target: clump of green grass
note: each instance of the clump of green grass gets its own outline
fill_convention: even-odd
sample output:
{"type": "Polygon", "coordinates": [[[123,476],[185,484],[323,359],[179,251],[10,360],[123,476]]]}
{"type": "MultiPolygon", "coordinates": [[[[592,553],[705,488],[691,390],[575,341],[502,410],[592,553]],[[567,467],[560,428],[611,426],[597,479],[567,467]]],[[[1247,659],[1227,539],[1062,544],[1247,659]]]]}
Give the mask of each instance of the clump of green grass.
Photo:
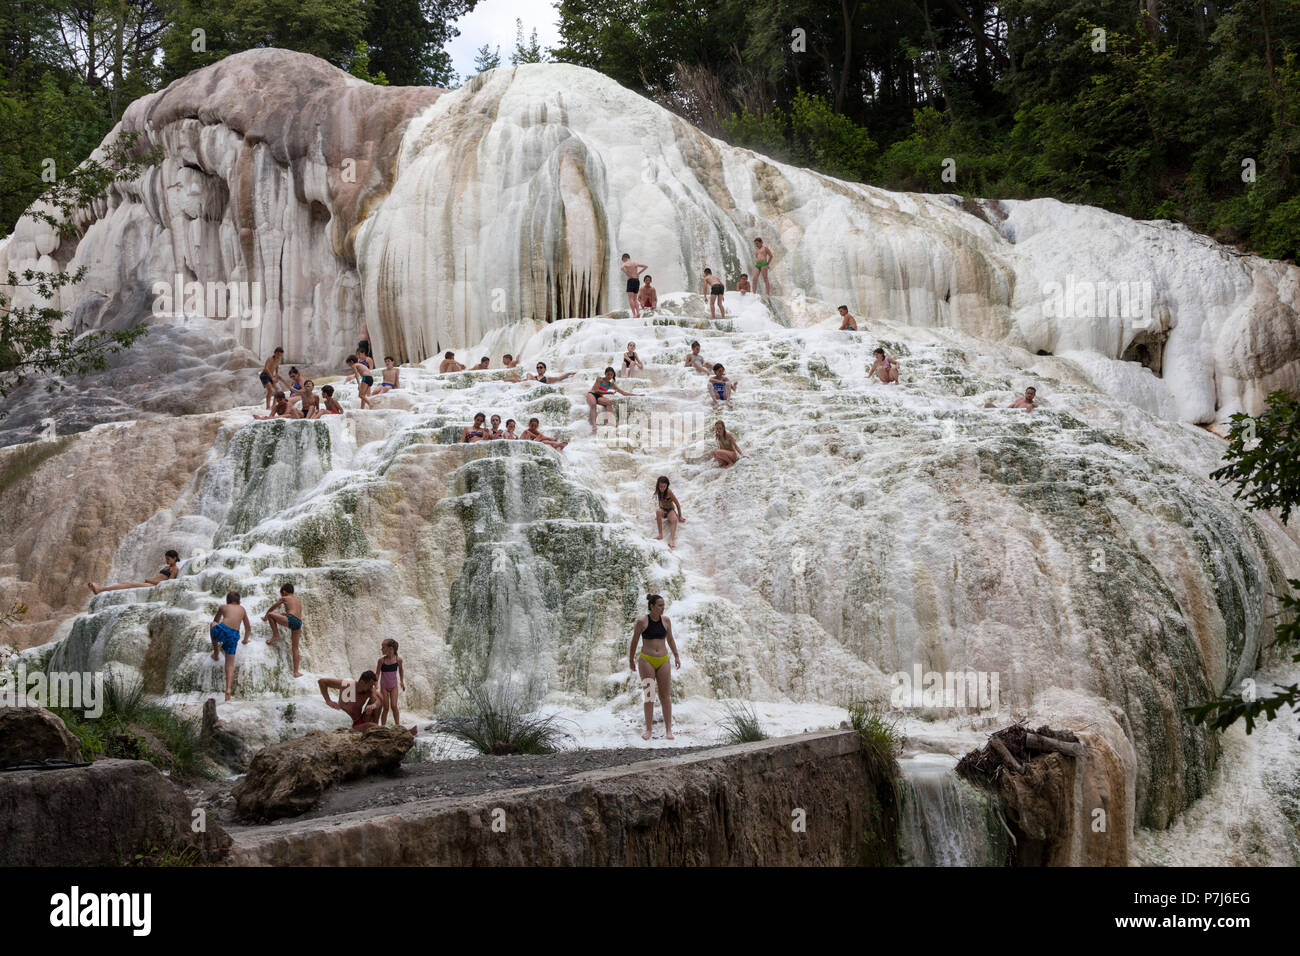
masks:
{"type": "Polygon", "coordinates": [[[506,686],[493,690],[481,685],[467,691],[462,715],[448,724],[448,732],[467,743],[484,755],[545,754],[557,752],[570,735],[562,730],[555,715],[543,716],[528,712],[521,697],[506,686]]]}
{"type": "Polygon", "coordinates": [[[179,778],[191,779],[208,775],[211,768],[202,746],[198,721],[181,717],[168,708],[148,701],[140,681],[125,681],[114,676],[104,681],[103,711],[98,718],[87,717],[84,709],[60,708],[53,709],[81,744],[83,760],[108,758],[139,759],[147,761],[179,778]],[[166,752],[158,754],[138,730],[146,732],[156,738],[166,752]]]}
{"type": "Polygon", "coordinates": [[[848,704],[849,721],[862,743],[872,789],[866,796],[864,808],[867,824],[862,835],[862,862],[866,865],[898,865],[900,858],[898,831],[901,805],[899,783],[901,772],[896,761],[904,740],[895,723],[876,702],[870,701],[853,701],[848,704]]]}
{"type": "Polygon", "coordinates": [[[763,728],[758,714],[752,705],[732,703],[726,704],[726,711],[720,722],[724,738],[728,743],[742,743],[755,742],[768,739],[768,735],[763,728]]]}
{"type": "Polygon", "coordinates": [[[70,438],[62,438],[54,441],[32,442],[6,457],[0,475],[0,493],[4,492],[35,470],[43,463],[61,452],[69,444],[70,438]]]}

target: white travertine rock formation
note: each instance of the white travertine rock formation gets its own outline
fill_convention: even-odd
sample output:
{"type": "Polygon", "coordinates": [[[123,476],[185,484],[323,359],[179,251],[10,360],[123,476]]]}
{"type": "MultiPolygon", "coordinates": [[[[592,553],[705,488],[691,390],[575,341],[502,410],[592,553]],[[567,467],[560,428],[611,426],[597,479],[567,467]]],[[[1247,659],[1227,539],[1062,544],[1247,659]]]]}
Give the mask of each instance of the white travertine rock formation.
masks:
{"type": "Polygon", "coordinates": [[[1243,255],[1168,222],[1146,223],[1052,200],[981,202],[940,195],[903,194],[839,181],[725,145],[594,71],[548,63],[487,72],[454,91],[372,87],[304,54],[255,49],[226,59],[132,104],[120,125],[165,148],[163,164],[115,193],[86,217],[84,238],[60,243],[49,228],[27,217],[0,250],[0,268],[89,264],[91,276],[60,301],[83,327],[132,322],[155,301],[154,282],[260,283],[261,316],[251,329],[238,318],[209,321],[261,354],[283,344],[294,361],[338,361],[366,322],[375,344],[404,361],[418,361],[528,318],[544,321],[609,311],[625,303],[617,259],[624,250],[648,265],[662,291],[695,289],[706,264],[730,280],[753,270],[752,239],[761,235],[775,251],[774,292],[847,304],[858,313],[924,327],[947,327],[1074,359],[1094,385],[1163,417],[1220,426],[1234,411],[1258,412],[1268,391],[1300,385],[1300,269],[1243,255]]]}

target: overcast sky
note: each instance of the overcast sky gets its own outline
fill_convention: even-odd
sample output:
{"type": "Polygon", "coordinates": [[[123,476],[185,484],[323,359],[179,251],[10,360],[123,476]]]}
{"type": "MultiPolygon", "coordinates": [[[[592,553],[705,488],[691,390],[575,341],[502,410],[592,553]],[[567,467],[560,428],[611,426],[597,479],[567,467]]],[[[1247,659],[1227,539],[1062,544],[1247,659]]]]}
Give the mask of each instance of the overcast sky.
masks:
{"type": "Polygon", "coordinates": [[[463,81],[474,73],[473,67],[476,51],[485,43],[493,47],[499,47],[503,64],[508,63],[509,54],[513,51],[516,37],[516,18],[523,20],[525,40],[529,37],[533,29],[537,30],[539,44],[545,49],[558,44],[558,11],[553,3],[543,0],[479,0],[474,10],[456,23],[461,35],[448,44],[447,49],[452,58],[453,66],[463,81]]]}

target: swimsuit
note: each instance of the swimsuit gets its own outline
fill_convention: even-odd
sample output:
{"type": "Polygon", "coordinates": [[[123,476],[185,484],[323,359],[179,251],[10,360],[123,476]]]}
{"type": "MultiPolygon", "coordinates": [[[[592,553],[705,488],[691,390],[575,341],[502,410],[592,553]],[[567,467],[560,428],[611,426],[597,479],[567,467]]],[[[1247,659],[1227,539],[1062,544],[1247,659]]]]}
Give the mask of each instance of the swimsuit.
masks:
{"type": "Polygon", "coordinates": [[[381,665],[381,676],[380,683],[381,689],[389,690],[399,686],[399,681],[397,671],[399,665],[397,663],[381,665]]]}
{"type": "Polygon", "coordinates": [[[640,282],[639,278],[633,277],[629,277],[627,281],[627,292],[634,294],[638,292],[640,287],[640,282]]]}
{"type": "Polygon", "coordinates": [[[286,611],[286,617],[288,622],[288,626],[291,631],[296,631],[302,629],[302,622],[300,618],[286,611]]]}
{"type": "Polygon", "coordinates": [[[465,441],[469,441],[470,438],[475,437],[481,438],[485,436],[483,430],[471,429],[466,433],[465,441]]]}
{"type": "Polygon", "coordinates": [[[769,264],[768,261],[763,261],[757,262],[755,266],[758,271],[764,268],[769,264]]]}
{"type": "Polygon", "coordinates": [[[639,359],[635,352],[630,355],[625,354],[623,362],[625,368],[630,368],[632,364],[639,361],[639,359]]]}
{"type": "Polygon", "coordinates": [[[692,354],[688,356],[688,360],[694,367],[702,367],[704,364],[703,356],[692,354]]]}
{"type": "Polygon", "coordinates": [[[373,385],[373,377],[369,375],[364,375],[366,376],[362,376],[362,382],[368,386],[373,385]]]}
{"type": "Polygon", "coordinates": [[[711,286],[711,295],[723,295],[725,291],[724,285],[720,283],[716,283],[711,286]]]}
{"type": "Polygon", "coordinates": [[[538,376],[536,379],[539,383],[546,384],[549,382],[547,376],[538,376]]]}
{"type": "Polygon", "coordinates": [[[727,400],[726,388],[729,382],[712,382],[711,380],[710,384],[719,400],[727,400]]]}
{"type": "Polygon", "coordinates": [[[172,577],[172,575],[170,567],[165,567],[159,571],[159,575],[166,580],[170,580],[172,577]]]}
{"type": "Polygon", "coordinates": [[[260,382],[264,385],[271,385],[273,381],[273,377],[264,370],[260,373],[259,378],[260,382]]]}
{"type": "MultiPolygon", "coordinates": [[[[648,623],[642,634],[642,641],[665,639],[666,635],[666,629],[661,620],[652,620],[648,619],[648,623]]],[[[643,651],[638,655],[649,663],[657,671],[669,658],[668,654],[658,657],[651,656],[643,651]]]]}
{"type": "Polygon", "coordinates": [[[219,644],[222,651],[227,655],[232,655],[236,653],[239,640],[239,631],[220,622],[211,624],[210,635],[213,641],[219,644]]]}
{"type": "Polygon", "coordinates": [[[600,391],[593,390],[589,393],[598,397],[608,394],[611,390],[611,386],[605,383],[603,379],[594,387],[600,391]]]}
{"type": "Polygon", "coordinates": [[[671,498],[666,498],[662,496],[658,498],[660,507],[666,516],[674,512],[675,508],[671,498]]]}

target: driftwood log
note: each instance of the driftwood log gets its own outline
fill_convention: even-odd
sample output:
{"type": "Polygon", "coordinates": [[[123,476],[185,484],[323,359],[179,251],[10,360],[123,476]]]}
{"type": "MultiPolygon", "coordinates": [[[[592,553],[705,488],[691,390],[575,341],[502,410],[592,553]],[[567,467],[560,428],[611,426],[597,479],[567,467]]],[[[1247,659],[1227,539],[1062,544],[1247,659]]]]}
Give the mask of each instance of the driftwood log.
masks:
{"type": "Polygon", "coordinates": [[[1023,768],[1003,742],[996,737],[990,737],[989,742],[993,749],[995,750],[1005,766],[1016,773],[1021,773],[1023,768]]]}
{"type": "Polygon", "coordinates": [[[1026,733],[1024,741],[1027,748],[1032,750],[1057,752],[1078,758],[1086,755],[1086,746],[1080,742],[1063,741],[1048,737],[1044,737],[1033,733],[1026,733]]]}

